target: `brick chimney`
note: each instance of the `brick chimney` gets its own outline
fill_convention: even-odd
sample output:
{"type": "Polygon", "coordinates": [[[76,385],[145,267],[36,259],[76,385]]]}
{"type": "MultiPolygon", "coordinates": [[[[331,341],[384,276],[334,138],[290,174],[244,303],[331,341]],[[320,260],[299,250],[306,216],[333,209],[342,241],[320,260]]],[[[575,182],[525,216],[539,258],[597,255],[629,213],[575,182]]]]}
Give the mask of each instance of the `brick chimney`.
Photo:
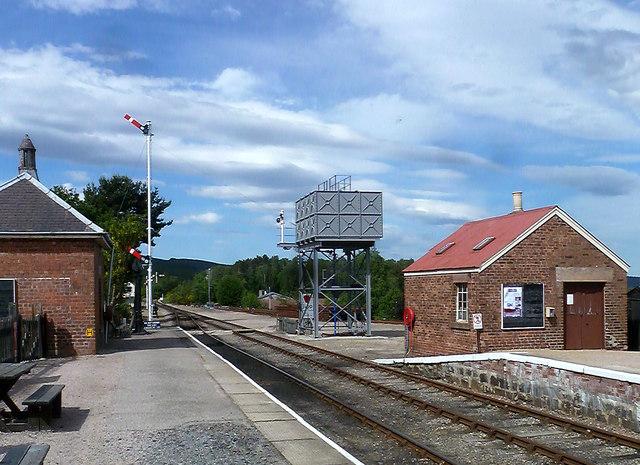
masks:
{"type": "Polygon", "coordinates": [[[18,149],[19,155],[19,165],[18,174],[25,172],[33,176],[37,180],[39,180],[36,167],[35,152],[37,151],[27,133],[25,135],[18,149]]]}

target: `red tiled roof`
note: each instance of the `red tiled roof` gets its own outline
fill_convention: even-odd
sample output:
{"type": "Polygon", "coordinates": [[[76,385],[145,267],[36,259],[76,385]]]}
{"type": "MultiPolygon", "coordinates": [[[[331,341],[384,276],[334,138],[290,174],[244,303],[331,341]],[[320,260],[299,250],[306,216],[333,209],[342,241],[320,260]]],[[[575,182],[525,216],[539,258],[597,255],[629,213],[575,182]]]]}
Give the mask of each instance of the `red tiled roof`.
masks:
{"type": "Polygon", "coordinates": [[[406,272],[417,272],[479,268],[482,264],[501,251],[510,244],[518,237],[556,207],[550,206],[530,210],[510,213],[506,215],[466,223],[452,234],[440,242],[414,263],[402,271],[406,272]],[[496,238],[478,250],[473,250],[479,243],[489,237],[496,238]],[[452,241],[454,244],[441,253],[436,253],[452,241]]]}

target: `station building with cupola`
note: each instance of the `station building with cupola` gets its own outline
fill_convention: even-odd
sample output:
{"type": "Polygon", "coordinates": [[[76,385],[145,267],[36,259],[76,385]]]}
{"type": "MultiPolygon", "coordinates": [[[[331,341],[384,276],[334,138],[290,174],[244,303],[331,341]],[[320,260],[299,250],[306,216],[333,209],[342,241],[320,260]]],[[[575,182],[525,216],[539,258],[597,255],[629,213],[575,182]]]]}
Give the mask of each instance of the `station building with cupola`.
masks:
{"type": "Polygon", "coordinates": [[[0,185],[0,317],[7,316],[9,312],[16,311],[27,318],[39,314],[46,318],[46,353],[50,356],[62,356],[94,354],[104,337],[104,275],[103,250],[112,248],[112,244],[108,234],[65,202],[39,180],[36,164],[36,150],[29,136],[25,135],[18,149],[19,157],[18,175],[0,185]]]}

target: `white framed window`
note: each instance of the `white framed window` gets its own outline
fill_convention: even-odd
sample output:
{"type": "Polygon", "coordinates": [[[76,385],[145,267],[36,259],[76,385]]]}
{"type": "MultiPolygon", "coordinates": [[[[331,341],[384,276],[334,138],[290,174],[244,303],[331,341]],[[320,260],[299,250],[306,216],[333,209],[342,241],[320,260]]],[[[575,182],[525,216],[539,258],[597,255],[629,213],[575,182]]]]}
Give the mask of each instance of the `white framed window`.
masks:
{"type": "Polygon", "coordinates": [[[467,283],[456,283],[457,290],[456,297],[456,321],[461,322],[468,322],[468,292],[467,283]]]}

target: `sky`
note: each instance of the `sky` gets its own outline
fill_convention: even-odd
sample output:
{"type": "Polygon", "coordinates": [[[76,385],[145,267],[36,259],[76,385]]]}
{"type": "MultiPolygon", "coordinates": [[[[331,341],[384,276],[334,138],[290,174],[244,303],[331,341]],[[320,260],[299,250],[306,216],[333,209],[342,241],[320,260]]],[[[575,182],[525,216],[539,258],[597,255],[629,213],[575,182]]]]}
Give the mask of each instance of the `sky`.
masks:
{"type": "MultiPolygon", "coordinates": [[[[266,254],[292,258],[295,254],[277,247],[280,232],[275,220],[282,208],[288,228],[293,228],[295,202],[333,175],[350,175],[352,189],[383,191],[385,236],[375,244],[384,258],[417,258],[465,222],[510,213],[513,191],[522,191],[524,209],[558,205],[630,265],[630,274],[640,274],[640,252],[635,244],[640,236],[640,1],[589,0],[515,1],[236,0],[3,0],[0,6],[0,181],[17,175],[18,147],[26,132],[35,144],[39,179],[45,186],[63,185],[79,190],[103,176],[127,175],[136,180],[146,180],[145,136],[122,117],[128,113],[141,122],[152,121],[152,179],[161,196],[173,202],[164,215],[175,222],[161,231],[153,256],[195,258],[225,263],[266,254]]],[[[287,229],[287,240],[293,241],[293,230],[287,229]]]]}

